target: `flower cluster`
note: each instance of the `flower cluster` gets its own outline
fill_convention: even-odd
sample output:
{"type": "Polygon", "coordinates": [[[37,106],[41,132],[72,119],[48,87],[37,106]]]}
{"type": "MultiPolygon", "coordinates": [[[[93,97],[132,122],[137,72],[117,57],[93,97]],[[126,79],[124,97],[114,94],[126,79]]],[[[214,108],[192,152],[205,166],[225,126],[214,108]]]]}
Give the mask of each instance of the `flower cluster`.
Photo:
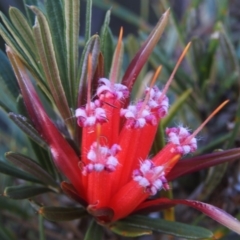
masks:
{"type": "Polygon", "coordinates": [[[78,108],[75,113],[77,119],[78,125],[82,128],[83,136],[81,149],[82,155],[79,173],[82,179],[83,184],[84,199],[92,209],[110,208],[113,212],[113,219],[114,221],[124,217],[133,212],[138,205],[150,196],[155,194],[162,189],[169,189],[166,176],[182,155],[195,151],[197,147],[196,138],[191,136],[188,130],[182,127],[176,128],[167,128],[166,133],[168,137],[168,143],[165,148],[156,155],[153,159],[149,159],[149,153],[159,124],[162,118],[166,116],[168,111],[169,103],[167,96],[156,86],[146,88],[144,97],[135,103],[127,106],[126,99],[129,95],[128,88],[121,84],[112,82],[104,77],[99,80],[99,86],[97,90],[97,96],[94,102],[87,102],[85,107],[78,108]],[[130,199],[126,194],[128,189],[132,189],[132,193],[135,197],[130,199]],[[103,184],[105,193],[103,196],[103,184]],[[122,191],[126,192],[122,195],[122,191]]]}
{"type": "MultiPolygon", "coordinates": [[[[184,204],[197,209],[236,232],[240,234],[240,223],[234,218],[216,207],[193,200],[158,198],[152,198],[159,190],[169,190],[168,181],[172,180],[181,175],[239,158],[239,150],[231,150],[220,153],[215,153],[195,159],[194,158],[183,161],[179,161],[182,156],[194,152],[197,148],[197,142],[195,137],[203,127],[228,101],[219,106],[206,120],[200,127],[191,134],[188,129],[181,126],[166,129],[167,143],[153,158],[149,156],[160,122],[168,113],[169,103],[166,93],[182,60],[188,51],[190,44],[186,46],[164,88],[160,90],[154,83],[159,75],[160,67],[156,70],[151,83],[145,90],[142,98],[134,103],[129,104],[132,87],[139,73],[160,37],[168,19],[169,11],[167,11],[147,39],[129,65],[120,83],[117,82],[120,65],[122,30],[114,54],[109,80],[93,72],[92,64],[97,61],[97,70],[104,68],[100,53],[93,61],[91,53],[86,52],[87,76],[88,87],[81,83],[75,100],[79,100],[75,114],[77,125],[70,117],[70,108],[64,99],[65,93],[61,87],[56,89],[52,82],[48,83],[50,87],[56,106],[66,123],[69,134],[67,136],[57,128],[47,114],[33,85],[22,59],[11,47],[7,46],[7,53],[15,73],[31,121],[39,134],[47,144],[51,153],[54,163],[69,181],[61,183],[62,190],[71,197],[80,202],[97,221],[111,227],[115,222],[132,214],[144,210],[157,210],[178,204],[184,204]],[[93,79],[98,79],[98,87],[91,97],[91,84],[93,79]],[[80,100],[87,91],[87,100],[84,106],[80,100]],[[80,142],[80,155],[76,146],[80,142]],[[70,119],[70,125],[66,119],[70,119]]],[[[44,69],[48,73],[49,65],[44,69]]]]}

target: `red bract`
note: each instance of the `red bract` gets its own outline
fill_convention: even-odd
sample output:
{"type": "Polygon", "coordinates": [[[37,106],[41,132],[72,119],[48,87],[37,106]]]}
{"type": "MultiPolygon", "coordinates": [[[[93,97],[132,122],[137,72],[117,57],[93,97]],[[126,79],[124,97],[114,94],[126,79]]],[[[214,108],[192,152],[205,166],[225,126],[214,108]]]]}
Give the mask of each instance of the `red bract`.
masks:
{"type": "MultiPolygon", "coordinates": [[[[173,179],[175,175],[170,173],[176,164],[174,174],[188,173],[186,169],[178,172],[178,162],[182,156],[195,151],[197,147],[196,135],[202,128],[226,103],[224,103],[210,115],[203,125],[192,134],[184,127],[167,128],[166,133],[168,140],[165,147],[150,160],[149,153],[160,121],[167,114],[169,105],[166,92],[178,67],[191,44],[187,46],[176,65],[174,71],[164,89],[160,90],[154,83],[158,76],[161,68],[158,68],[153,78],[151,86],[146,88],[142,99],[133,104],[128,104],[131,88],[139,72],[160,36],[163,27],[159,24],[139,51],[129,67],[121,84],[116,82],[117,78],[118,58],[121,46],[120,40],[115,52],[110,79],[104,78],[99,78],[99,85],[94,96],[91,96],[91,54],[88,63],[88,99],[86,105],[76,109],[75,114],[76,120],[81,131],[81,157],[77,154],[51,121],[45,112],[43,107],[21,61],[11,49],[7,48],[8,55],[15,71],[29,115],[38,131],[49,145],[55,164],[68,179],[72,185],[62,182],[62,188],[66,193],[86,206],[90,214],[103,224],[107,224],[123,218],[137,211],[151,208],[151,203],[155,206],[161,207],[172,206],[179,203],[188,205],[196,208],[240,234],[240,223],[218,209],[205,204],[183,200],[168,200],[160,199],[152,201],[148,201],[149,196],[154,196],[159,190],[169,190],[167,179],[173,179]]],[[[196,167],[195,170],[214,165],[222,161],[214,158],[206,165],[196,167]]],[[[228,161],[236,158],[235,154],[224,160],[228,161]]],[[[195,171],[191,163],[188,171],[195,171]]],[[[165,26],[166,19],[162,19],[165,26]]]]}

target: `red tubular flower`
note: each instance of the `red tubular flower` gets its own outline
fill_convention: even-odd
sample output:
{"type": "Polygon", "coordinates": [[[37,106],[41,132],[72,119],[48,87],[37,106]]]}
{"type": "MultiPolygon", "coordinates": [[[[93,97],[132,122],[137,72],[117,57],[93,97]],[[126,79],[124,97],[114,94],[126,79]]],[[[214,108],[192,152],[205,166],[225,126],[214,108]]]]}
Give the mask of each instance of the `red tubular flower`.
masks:
{"type": "MultiPolygon", "coordinates": [[[[117,63],[113,63],[111,79],[101,78],[93,101],[91,101],[91,56],[89,56],[88,67],[88,99],[86,105],[75,110],[75,115],[79,128],[82,128],[81,156],[77,156],[75,152],[47,116],[33,86],[27,75],[23,65],[18,57],[8,48],[7,51],[17,77],[28,112],[36,128],[49,145],[53,159],[57,166],[68,179],[74,188],[67,184],[62,184],[63,188],[67,188],[67,192],[73,195],[75,199],[83,199],[87,206],[88,211],[102,223],[110,223],[123,218],[137,211],[149,208],[151,205],[148,199],[162,189],[169,190],[167,179],[171,177],[171,170],[178,162],[182,156],[195,151],[197,147],[196,135],[202,128],[227,102],[223,103],[192,135],[185,127],[166,128],[168,142],[164,148],[150,160],[148,155],[153,142],[157,128],[162,118],[167,114],[169,105],[166,93],[176,71],[191,44],[186,47],[164,89],[160,91],[157,86],[153,86],[156,79],[160,72],[160,68],[158,68],[152,82],[151,86],[146,88],[143,99],[128,105],[132,85],[142,66],[151,52],[161,30],[156,28],[131,63],[123,79],[122,84],[116,82],[117,78],[117,63]]],[[[153,201],[154,206],[185,204],[198,208],[193,203],[177,200],[158,200],[153,201]]],[[[226,221],[219,221],[240,234],[236,226],[240,226],[239,222],[234,221],[228,225],[226,221]]],[[[221,215],[214,214],[208,209],[205,213],[215,219],[221,215]]],[[[119,56],[120,42],[115,53],[115,60],[119,56]]],[[[226,215],[230,222],[233,220],[226,215]]]]}

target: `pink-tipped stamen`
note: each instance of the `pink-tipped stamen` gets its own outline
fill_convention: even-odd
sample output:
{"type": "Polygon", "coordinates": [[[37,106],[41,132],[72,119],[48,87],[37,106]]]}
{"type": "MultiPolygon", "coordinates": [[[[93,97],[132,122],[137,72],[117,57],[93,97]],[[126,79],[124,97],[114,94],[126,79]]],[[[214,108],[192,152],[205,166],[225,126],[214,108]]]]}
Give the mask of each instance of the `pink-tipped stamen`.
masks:
{"type": "Polygon", "coordinates": [[[167,136],[168,134],[168,139],[169,143],[173,144],[173,146],[171,150],[169,150],[173,153],[177,153],[183,155],[187,154],[191,152],[195,152],[197,148],[197,142],[196,138],[192,138],[191,141],[190,141],[186,143],[186,139],[191,135],[188,129],[183,127],[175,127],[171,128],[167,128],[166,131],[167,136]]]}
{"type": "Polygon", "coordinates": [[[156,166],[151,160],[147,159],[145,161],[141,162],[139,169],[133,171],[133,176],[132,176],[134,181],[138,182],[139,185],[145,189],[145,191],[151,195],[155,195],[158,191],[162,189],[162,188],[166,190],[169,189],[166,178],[165,179],[164,167],[162,166],[156,166]]]}
{"type": "Polygon", "coordinates": [[[106,146],[101,146],[100,143],[100,125],[98,125],[97,130],[97,141],[92,144],[88,153],[87,156],[89,163],[84,166],[82,171],[83,175],[86,175],[94,171],[96,172],[100,172],[104,171],[111,172],[115,171],[119,163],[117,157],[116,159],[116,154],[121,150],[120,146],[117,144],[113,144],[111,148],[109,148],[106,146]]]}

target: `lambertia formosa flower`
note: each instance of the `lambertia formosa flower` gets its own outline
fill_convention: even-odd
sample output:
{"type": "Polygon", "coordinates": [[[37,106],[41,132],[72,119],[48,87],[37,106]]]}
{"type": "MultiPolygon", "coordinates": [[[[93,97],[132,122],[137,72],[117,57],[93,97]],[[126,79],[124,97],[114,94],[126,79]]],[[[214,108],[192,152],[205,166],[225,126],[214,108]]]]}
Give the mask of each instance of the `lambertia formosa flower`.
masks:
{"type": "MultiPolygon", "coordinates": [[[[33,85],[24,62],[11,46],[7,46],[6,50],[18,81],[27,111],[33,125],[49,147],[54,163],[69,182],[61,182],[62,191],[83,205],[99,224],[110,227],[116,222],[133,214],[171,207],[177,204],[182,204],[190,206],[199,210],[230,229],[240,234],[240,222],[220,209],[205,203],[189,200],[160,198],[157,193],[162,190],[167,192],[170,188],[168,182],[183,174],[179,160],[184,156],[197,150],[196,136],[205,125],[228,101],[219,106],[195,132],[191,133],[188,129],[182,126],[165,128],[165,133],[167,137],[166,145],[154,156],[150,157],[150,151],[161,120],[168,114],[169,102],[166,94],[178,68],[189,48],[190,44],[185,48],[164,88],[160,89],[155,83],[161,71],[161,65],[156,71],[149,86],[142,92],[142,97],[134,102],[130,101],[132,87],[140,71],[161,35],[169,14],[168,10],[135,56],[121,80],[119,78],[119,71],[122,47],[122,28],[114,54],[110,74],[107,78],[107,73],[96,74],[97,70],[102,69],[103,60],[99,54],[97,66],[93,66],[93,52],[89,52],[86,57],[86,84],[80,84],[79,94],[85,94],[86,99],[82,100],[82,96],[77,96],[78,102],[73,119],[75,128],[65,127],[69,130],[67,135],[60,131],[52,121],[44,109],[43,105],[33,85]],[[98,87],[93,84],[97,77],[98,87]],[[79,146],[71,145],[74,140],[79,146]]],[[[193,157],[186,161],[184,174],[212,166],[224,162],[221,157],[223,153],[214,153],[201,158],[202,164],[192,168],[195,160],[199,163],[197,157],[193,157]]],[[[39,10],[33,9],[37,16],[40,24],[41,20],[39,10]]],[[[60,101],[54,97],[54,101],[60,101]]]]}

